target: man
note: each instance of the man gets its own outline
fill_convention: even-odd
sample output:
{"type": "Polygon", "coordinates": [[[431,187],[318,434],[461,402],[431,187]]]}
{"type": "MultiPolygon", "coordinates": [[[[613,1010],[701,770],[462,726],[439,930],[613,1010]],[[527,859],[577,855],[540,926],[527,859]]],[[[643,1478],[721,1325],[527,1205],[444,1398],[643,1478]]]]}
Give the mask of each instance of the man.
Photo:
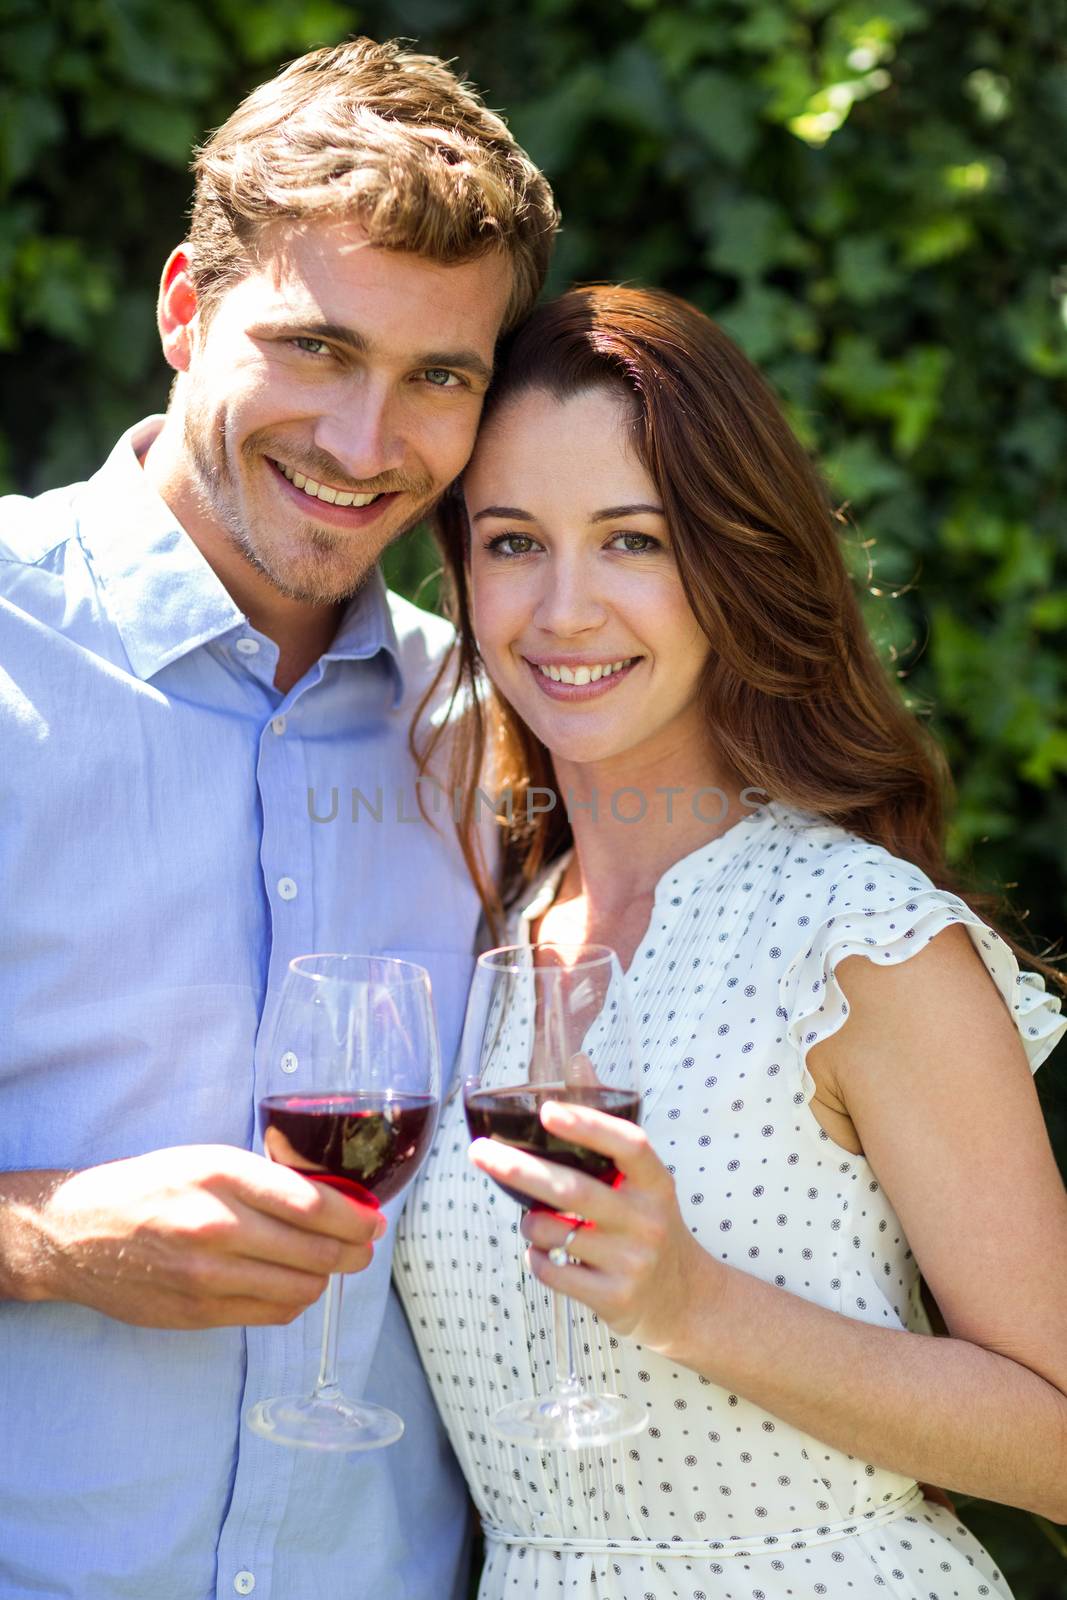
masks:
{"type": "Polygon", "coordinates": [[[299,1042],[271,1042],[278,990],[290,958],[312,950],[366,950],[408,956],[431,970],[447,1071],[456,1042],[478,904],[448,833],[417,821],[407,729],[448,639],[443,624],[386,593],[374,561],[453,480],[469,456],[499,333],[527,313],[543,282],[556,219],[548,186],[496,118],[439,61],[363,40],[308,55],[252,94],[198,154],[192,228],[163,271],[158,318],[165,357],[177,374],[166,416],[135,426],[89,483],[0,505],[0,875],[5,895],[0,974],[0,1595],[187,1600],[255,1592],[258,1600],[438,1600],[463,1591],[465,1503],[389,1285],[390,1232],[375,1214],[253,1152],[256,1100],[302,1084],[299,1042]],[[278,1447],[241,1427],[255,1400],[304,1388],[312,1376],[321,1318],[302,1315],[335,1269],[354,1274],[342,1323],[342,1378],[349,1393],[390,1403],[406,1419],[406,1438],[388,1450],[349,1457],[278,1447]],[[357,789],[372,810],[327,809],[323,797],[357,789]]]}

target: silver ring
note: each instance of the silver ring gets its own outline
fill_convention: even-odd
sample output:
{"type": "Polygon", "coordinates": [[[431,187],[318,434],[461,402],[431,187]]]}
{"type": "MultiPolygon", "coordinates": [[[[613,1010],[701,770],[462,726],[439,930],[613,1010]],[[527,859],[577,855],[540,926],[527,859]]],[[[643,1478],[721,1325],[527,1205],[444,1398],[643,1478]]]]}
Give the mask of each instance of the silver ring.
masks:
{"type": "Polygon", "coordinates": [[[576,1236],[584,1228],[584,1223],[580,1221],[570,1229],[562,1242],[548,1251],[548,1259],[554,1266],[561,1267],[568,1265],[570,1260],[570,1249],[576,1236]]]}

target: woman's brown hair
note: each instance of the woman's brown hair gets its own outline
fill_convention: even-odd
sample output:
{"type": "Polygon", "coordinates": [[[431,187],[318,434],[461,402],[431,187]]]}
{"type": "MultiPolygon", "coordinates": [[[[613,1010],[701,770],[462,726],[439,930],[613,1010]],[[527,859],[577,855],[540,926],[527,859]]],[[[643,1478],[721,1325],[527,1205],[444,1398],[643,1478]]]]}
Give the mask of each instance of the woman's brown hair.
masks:
{"type": "MultiPolygon", "coordinates": [[[[626,396],[634,412],[634,446],[661,496],[681,583],[711,648],[701,687],[710,738],[740,784],[824,818],[916,865],[938,886],[960,892],[945,862],[945,825],[952,784],[939,746],[908,707],[875,653],[841,552],[840,526],[828,495],[763,377],[714,322],[685,301],[662,291],[590,285],[541,307],[506,343],[487,403],[486,417],[526,391],[541,390],[559,398],[606,386],[626,396]]],[[[494,930],[507,900],[570,842],[569,824],[559,808],[527,818],[526,790],[554,784],[550,754],[483,677],[471,623],[467,579],[470,528],[456,488],[442,502],[435,521],[456,632],[454,706],[465,707],[455,728],[451,775],[460,840],[494,930]],[[493,881],[479,855],[476,838],[477,785],[488,764],[494,786],[512,797],[503,880],[493,881]]],[[[1021,959],[1061,984],[1057,971],[1007,939],[1021,959]]],[[[439,730],[419,753],[425,767],[443,735],[439,730]]]]}

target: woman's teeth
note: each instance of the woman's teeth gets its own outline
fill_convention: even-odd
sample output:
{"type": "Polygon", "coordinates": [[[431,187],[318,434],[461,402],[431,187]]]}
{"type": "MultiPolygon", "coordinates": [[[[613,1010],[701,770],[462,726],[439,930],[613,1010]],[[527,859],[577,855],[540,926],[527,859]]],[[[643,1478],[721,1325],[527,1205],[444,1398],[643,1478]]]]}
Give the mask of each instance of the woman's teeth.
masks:
{"type": "Polygon", "coordinates": [[[573,669],[568,666],[539,665],[540,672],[554,681],[577,685],[585,685],[599,680],[630,665],[635,658],[629,658],[612,663],[581,666],[573,669]]]}
{"type": "Polygon", "coordinates": [[[362,495],[336,489],[318,482],[288,468],[279,462],[275,462],[279,469],[292,484],[310,497],[341,506],[365,507],[371,504],[380,496],[376,493],[362,495]]]}

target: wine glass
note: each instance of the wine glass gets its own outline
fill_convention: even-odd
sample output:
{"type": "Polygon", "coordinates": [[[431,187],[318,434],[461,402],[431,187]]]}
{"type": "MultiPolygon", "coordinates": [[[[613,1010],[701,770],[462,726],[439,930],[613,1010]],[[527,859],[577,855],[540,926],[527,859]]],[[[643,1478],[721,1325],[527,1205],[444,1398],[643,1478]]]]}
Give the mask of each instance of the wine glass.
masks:
{"type": "MultiPolygon", "coordinates": [[[[468,1003],[460,1059],[466,1117],[472,1138],[489,1137],[616,1186],[623,1180],[611,1159],[546,1130],[539,1113],[545,1100],[578,1102],[637,1123],[640,1113],[632,1021],[618,955],[605,945],[544,945],[504,946],[478,958],[468,1003]]],[[[646,1409],[618,1395],[591,1393],[577,1374],[570,1300],[554,1295],[555,1381],[551,1393],[513,1402],[490,1419],[494,1432],[509,1441],[546,1448],[576,1449],[601,1445],[640,1432],[647,1420],[646,1409]]],[[[518,1190],[499,1185],[525,1208],[549,1209],[518,1190]]]]}
{"type": "MultiPolygon", "coordinates": [[[[400,1192],[413,1177],[432,1140],[439,1102],[440,1063],[429,976],[424,968],[404,961],[360,955],[305,955],[290,962],[279,1002],[272,1059],[295,1052],[307,1089],[268,1095],[259,1102],[260,1127],[267,1156],[374,1209],[400,1192]]],[[[348,1399],[339,1386],[336,1365],[343,1276],[334,1273],[327,1287],[320,1368],[311,1394],[260,1400],[245,1419],[254,1432],[278,1443],[319,1450],[355,1451],[389,1445],[403,1434],[403,1420],[387,1408],[348,1399]]]]}

